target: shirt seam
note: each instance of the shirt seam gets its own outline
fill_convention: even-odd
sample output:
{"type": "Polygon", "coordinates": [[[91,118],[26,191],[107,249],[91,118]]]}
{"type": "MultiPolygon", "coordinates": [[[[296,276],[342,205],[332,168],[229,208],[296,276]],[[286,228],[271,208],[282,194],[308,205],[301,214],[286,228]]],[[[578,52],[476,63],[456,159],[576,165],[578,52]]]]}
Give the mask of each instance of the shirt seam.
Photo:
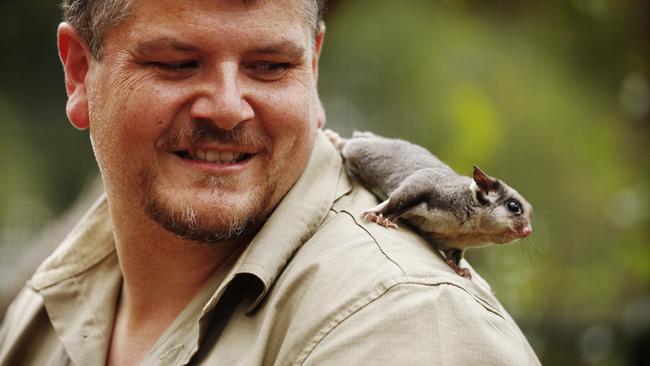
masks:
{"type": "Polygon", "coordinates": [[[401,271],[402,275],[407,276],[406,272],[401,265],[390,256],[386,252],[382,247],[378,241],[368,229],[367,229],[356,220],[355,216],[348,211],[344,209],[339,212],[349,215],[348,216],[352,219],[356,226],[363,230],[373,241],[378,249],[386,259],[395,265],[401,271]]]}
{"type": "Polygon", "coordinates": [[[462,287],[452,282],[424,283],[414,281],[405,277],[406,280],[393,279],[382,284],[367,295],[351,301],[341,310],[333,315],[331,319],[320,328],[316,332],[307,342],[291,364],[296,365],[304,365],[307,360],[322,341],[333,331],[340,325],[355,314],[362,310],[369,305],[378,300],[387,293],[398,286],[405,285],[411,285],[431,287],[446,285],[452,286],[467,294],[483,308],[487,311],[496,315],[503,319],[502,315],[485,306],[470,293],[462,287]]]}
{"type": "MultiPolygon", "coordinates": [[[[381,253],[401,271],[404,276],[409,277],[410,276],[399,263],[399,262],[391,257],[383,248],[379,241],[368,229],[358,222],[355,214],[347,208],[342,208],[338,213],[344,213],[351,217],[355,224],[370,236],[381,253]]],[[[479,294],[471,291],[465,288],[461,285],[450,281],[449,283],[451,283],[460,288],[471,296],[485,308],[502,318],[499,307],[483,297],[479,294]]]]}
{"type": "MultiPolygon", "coordinates": [[[[404,269],[397,260],[393,259],[384,249],[377,238],[365,227],[357,221],[357,216],[353,212],[346,208],[343,208],[338,212],[347,214],[359,228],[366,232],[368,236],[372,239],[381,253],[400,270],[405,277],[411,277],[404,269]]],[[[493,305],[489,300],[487,300],[478,294],[468,290],[461,285],[450,281],[449,283],[453,283],[457,287],[462,289],[471,296],[485,308],[502,318],[503,318],[497,305],[493,305]]]]}

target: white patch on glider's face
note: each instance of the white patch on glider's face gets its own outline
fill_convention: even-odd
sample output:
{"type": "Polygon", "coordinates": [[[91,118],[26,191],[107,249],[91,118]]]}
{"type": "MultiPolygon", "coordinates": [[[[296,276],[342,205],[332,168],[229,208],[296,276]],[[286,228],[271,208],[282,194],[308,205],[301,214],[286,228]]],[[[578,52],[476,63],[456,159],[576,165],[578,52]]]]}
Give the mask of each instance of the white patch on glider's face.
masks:
{"type": "Polygon", "coordinates": [[[487,194],[486,194],[480,189],[475,181],[470,182],[470,189],[471,191],[476,193],[480,191],[481,192],[481,196],[485,198],[490,204],[495,204],[498,199],[499,199],[499,195],[497,192],[491,191],[487,194]]]}

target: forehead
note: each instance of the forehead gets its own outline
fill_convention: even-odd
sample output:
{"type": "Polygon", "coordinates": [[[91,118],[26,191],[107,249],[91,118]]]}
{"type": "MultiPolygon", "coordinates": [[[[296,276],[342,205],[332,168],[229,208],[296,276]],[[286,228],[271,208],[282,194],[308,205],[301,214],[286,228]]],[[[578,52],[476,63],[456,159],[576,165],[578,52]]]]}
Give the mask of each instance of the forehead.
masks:
{"type": "Polygon", "coordinates": [[[230,41],[247,42],[269,39],[283,40],[288,38],[295,43],[306,44],[311,42],[311,24],[305,0],[187,0],[183,1],[161,0],[138,0],[133,3],[129,16],[125,22],[117,26],[113,31],[120,33],[118,41],[123,42],[142,40],[151,37],[159,38],[167,36],[196,37],[211,40],[230,38],[230,41]]]}

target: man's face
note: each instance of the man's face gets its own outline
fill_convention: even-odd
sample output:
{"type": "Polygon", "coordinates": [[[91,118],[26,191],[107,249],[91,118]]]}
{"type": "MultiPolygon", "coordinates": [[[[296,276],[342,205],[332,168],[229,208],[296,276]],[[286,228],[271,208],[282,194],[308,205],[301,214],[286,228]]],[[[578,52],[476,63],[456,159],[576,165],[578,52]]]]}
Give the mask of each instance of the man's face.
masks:
{"type": "Polygon", "coordinates": [[[91,138],[110,201],[126,212],[143,213],[177,234],[193,240],[208,241],[220,240],[241,232],[245,224],[258,223],[268,215],[295,182],[306,166],[313,144],[318,109],[314,98],[317,58],[312,42],[313,32],[303,10],[305,0],[255,1],[230,1],[198,0],[194,1],[138,0],[130,18],[107,32],[101,61],[92,63],[87,78],[91,138]]]}

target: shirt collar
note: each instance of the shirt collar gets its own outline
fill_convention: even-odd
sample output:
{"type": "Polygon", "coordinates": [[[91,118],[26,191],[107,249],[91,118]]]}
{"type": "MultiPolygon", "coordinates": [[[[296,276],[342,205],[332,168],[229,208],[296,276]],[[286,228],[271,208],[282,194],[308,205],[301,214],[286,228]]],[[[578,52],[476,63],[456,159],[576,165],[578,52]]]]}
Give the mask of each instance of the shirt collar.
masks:
{"type": "Polygon", "coordinates": [[[38,268],[30,281],[31,287],[38,291],[81,274],[97,264],[114,252],[115,248],[110,218],[105,194],[102,194],[85,215],[66,237],[61,244],[38,268]]]}
{"type": "MultiPolygon", "coordinates": [[[[259,281],[259,286],[255,287],[254,301],[249,305],[248,312],[252,311],[263,299],[269,289],[283,270],[290,258],[315,231],[325,219],[336,200],[351,191],[351,185],[344,171],[342,160],[339,153],[319,129],[316,135],[313,151],[307,166],[302,175],[276,208],[259,232],[251,242],[234,268],[231,279],[238,275],[249,274],[259,281]]],[[[220,294],[216,294],[206,308],[214,306],[220,294]]]]}

